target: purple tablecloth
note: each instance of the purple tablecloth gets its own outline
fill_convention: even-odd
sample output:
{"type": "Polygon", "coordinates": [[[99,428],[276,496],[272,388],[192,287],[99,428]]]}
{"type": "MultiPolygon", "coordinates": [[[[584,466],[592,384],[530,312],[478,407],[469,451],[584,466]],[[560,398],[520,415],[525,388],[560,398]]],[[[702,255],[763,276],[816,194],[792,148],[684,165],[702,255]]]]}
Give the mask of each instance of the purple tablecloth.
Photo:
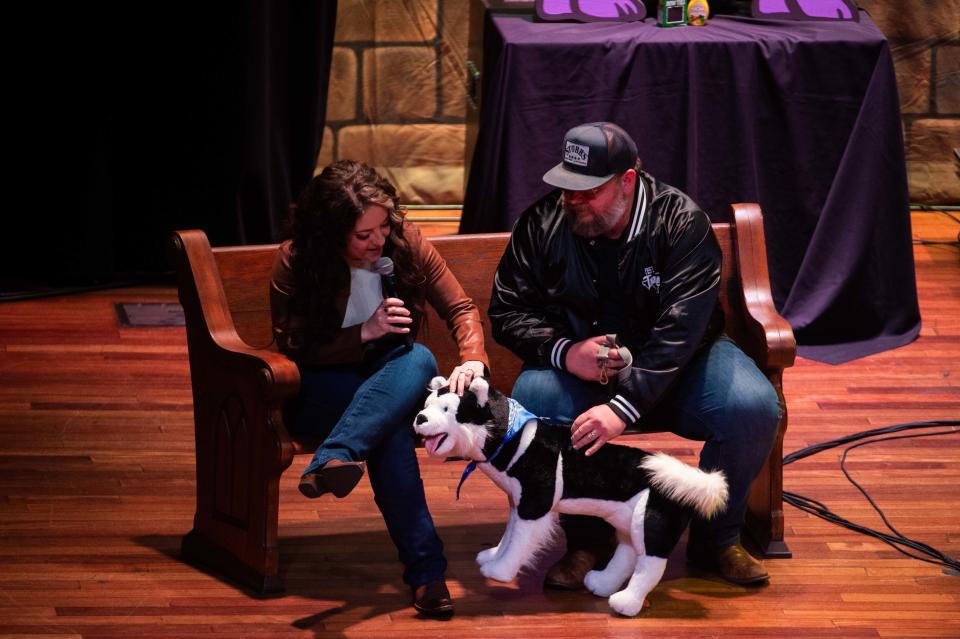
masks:
{"type": "Polygon", "coordinates": [[[525,15],[488,14],[485,32],[484,77],[479,135],[472,162],[461,226],[463,233],[510,230],[522,210],[550,190],[541,180],[542,174],[559,161],[563,134],[570,126],[603,119],[620,123],[636,138],[647,171],[687,192],[717,221],[728,220],[730,202],[757,201],[763,208],[773,295],[778,308],[794,328],[802,356],[837,363],[908,343],[917,336],[920,322],[911,241],[906,174],[896,84],[888,42],[865,13],[860,23],[790,22],[720,16],[704,27],[658,28],[649,21],[627,24],[541,23],[525,15]]]}

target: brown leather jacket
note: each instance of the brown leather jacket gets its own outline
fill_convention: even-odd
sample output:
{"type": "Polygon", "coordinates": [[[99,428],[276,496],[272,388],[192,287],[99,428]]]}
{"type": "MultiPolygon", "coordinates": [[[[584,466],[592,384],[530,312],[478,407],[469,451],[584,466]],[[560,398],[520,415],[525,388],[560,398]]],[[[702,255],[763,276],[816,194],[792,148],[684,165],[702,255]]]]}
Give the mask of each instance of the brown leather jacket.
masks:
{"type": "MultiPolygon", "coordinates": [[[[366,351],[360,337],[360,325],[339,329],[330,341],[305,346],[303,328],[307,319],[289,311],[289,302],[294,289],[293,275],[291,265],[292,242],[289,240],[281,244],[273,266],[270,294],[273,333],[278,349],[300,365],[320,366],[361,362],[366,351]]],[[[413,224],[404,222],[404,236],[410,244],[426,278],[425,284],[419,291],[447,324],[458,346],[461,361],[474,360],[481,361],[489,369],[489,360],[484,348],[484,338],[478,308],[466,294],[438,252],[413,224]]],[[[346,311],[349,294],[349,286],[336,294],[334,301],[341,324],[346,311]]],[[[413,306],[412,300],[406,300],[408,308],[413,306]]]]}

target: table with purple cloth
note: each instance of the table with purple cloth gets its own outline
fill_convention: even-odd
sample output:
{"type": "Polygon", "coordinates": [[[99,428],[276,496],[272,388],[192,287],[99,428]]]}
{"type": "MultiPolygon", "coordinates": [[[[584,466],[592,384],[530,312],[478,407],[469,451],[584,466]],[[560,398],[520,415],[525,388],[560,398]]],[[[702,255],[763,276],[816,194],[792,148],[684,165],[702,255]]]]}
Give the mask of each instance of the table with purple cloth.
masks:
{"type": "Polygon", "coordinates": [[[763,211],[772,289],[776,306],[794,328],[802,356],[835,364],[905,344],[917,337],[920,322],[913,261],[905,164],[896,84],[889,44],[865,12],[858,23],[776,21],[717,15],[706,27],[657,28],[651,19],[631,24],[538,23],[531,15],[487,13],[484,31],[483,81],[479,131],[471,164],[460,231],[466,233],[510,230],[523,210],[550,190],[540,177],[560,159],[563,132],[579,123],[601,120],[616,121],[636,138],[645,170],[690,194],[715,221],[729,221],[729,203],[759,201],[763,211]]]}

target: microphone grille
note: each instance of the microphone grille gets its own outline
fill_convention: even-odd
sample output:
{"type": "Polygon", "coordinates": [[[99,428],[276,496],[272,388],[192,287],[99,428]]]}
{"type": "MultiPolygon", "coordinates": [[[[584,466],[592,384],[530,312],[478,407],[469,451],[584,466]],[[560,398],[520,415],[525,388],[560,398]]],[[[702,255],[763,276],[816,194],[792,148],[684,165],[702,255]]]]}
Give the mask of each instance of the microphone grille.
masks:
{"type": "Polygon", "coordinates": [[[377,273],[383,276],[388,276],[393,274],[394,270],[394,264],[392,259],[388,257],[381,257],[374,263],[374,268],[377,273]]]}

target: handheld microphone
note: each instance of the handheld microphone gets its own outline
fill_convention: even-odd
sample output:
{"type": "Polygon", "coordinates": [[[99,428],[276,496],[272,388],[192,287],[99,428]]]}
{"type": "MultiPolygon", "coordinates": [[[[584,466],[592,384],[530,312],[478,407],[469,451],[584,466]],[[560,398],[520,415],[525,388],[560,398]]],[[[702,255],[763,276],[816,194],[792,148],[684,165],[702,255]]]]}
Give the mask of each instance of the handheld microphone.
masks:
{"type": "MultiPolygon", "coordinates": [[[[396,286],[396,281],[394,273],[394,264],[392,259],[388,257],[381,257],[375,262],[374,267],[375,271],[381,275],[381,279],[383,290],[385,297],[399,298],[396,286]]],[[[399,336],[405,346],[410,347],[413,341],[411,333],[399,336]]]]}
{"type": "Polygon", "coordinates": [[[385,297],[393,297],[398,298],[396,287],[396,282],[394,274],[394,264],[391,258],[387,257],[381,257],[374,263],[374,268],[378,274],[380,274],[385,297]]]}

